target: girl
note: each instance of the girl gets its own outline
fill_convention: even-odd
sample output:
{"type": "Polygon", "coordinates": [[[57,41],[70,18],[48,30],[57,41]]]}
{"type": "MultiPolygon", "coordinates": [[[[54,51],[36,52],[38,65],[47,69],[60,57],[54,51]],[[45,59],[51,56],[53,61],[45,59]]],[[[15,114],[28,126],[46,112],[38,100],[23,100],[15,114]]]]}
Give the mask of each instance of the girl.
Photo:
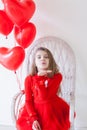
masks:
{"type": "Polygon", "coordinates": [[[19,114],[18,121],[17,119],[16,125],[18,130],[69,130],[70,126],[69,117],[69,105],[61,98],[57,95],[58,89],[59,91],[60,84],[62,80],[62,76],[58,69],[57,65],[51,53],[47,48],[41,47],[35,51],[35,52],[32,64],[31,69],[29,76],[26,77],[25,82],[25,104],[23,108],[21,110],[19,114]]]}

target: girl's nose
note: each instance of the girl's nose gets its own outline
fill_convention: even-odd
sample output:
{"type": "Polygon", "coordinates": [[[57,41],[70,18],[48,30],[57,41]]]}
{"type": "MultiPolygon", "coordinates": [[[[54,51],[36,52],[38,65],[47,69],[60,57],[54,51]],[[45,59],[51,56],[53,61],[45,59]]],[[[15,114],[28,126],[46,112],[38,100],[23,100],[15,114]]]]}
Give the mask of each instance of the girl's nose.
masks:
{"type": "Polygon", "coordinates": [[[44,60],[46,58],[42,57],[41,56],[41,60],[44,60]]]}

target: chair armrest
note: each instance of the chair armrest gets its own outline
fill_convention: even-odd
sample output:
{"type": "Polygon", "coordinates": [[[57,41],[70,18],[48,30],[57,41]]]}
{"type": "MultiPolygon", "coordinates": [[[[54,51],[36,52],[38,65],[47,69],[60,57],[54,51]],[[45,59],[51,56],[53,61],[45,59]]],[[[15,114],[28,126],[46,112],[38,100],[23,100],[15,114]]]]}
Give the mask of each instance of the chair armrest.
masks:
{"type": "Polygon", "coordinates": [[[24,90],[22,90],[16,94],[15,95],[12,100],[11,109],[11,114],[13,122],[15,123],[17,119],[19,109],[19,105],[21,100],[21,98],[24,94],[24,90]]]}
{"type": "Polygon", "coordinates": [[[75,113],[75,97],[73,93],[70,93],[70,114],[69,118],[71,125],[71,129],[69,130],[74,130],[74,125],[75,113]]]}

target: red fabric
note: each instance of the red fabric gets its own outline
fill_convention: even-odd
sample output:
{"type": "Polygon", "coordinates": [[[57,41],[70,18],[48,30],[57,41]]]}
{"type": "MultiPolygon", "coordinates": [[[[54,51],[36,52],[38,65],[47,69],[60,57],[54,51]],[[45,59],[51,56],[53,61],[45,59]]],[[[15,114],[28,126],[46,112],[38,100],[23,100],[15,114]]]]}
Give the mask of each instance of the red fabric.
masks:
{"type": "Polygon", "coordinates": [[[38,120],[41,126],[41,130],[68,130],[70,126],[69,117],[69,105],[62,99],[56,95],[57,92],[62,79],[62,75],[59,73],[57,74],[55,74],[54,77],[50,78],[44,76],[40,76],[36,75],[32,77],[30,76],[27,77],[25,81],[25,105],[21,110],[19,114],[19,115],[18,119],[16,123],[17,125],[17,129],[20,130],[32,130],[32,123],[34,120],[38,120]]]}

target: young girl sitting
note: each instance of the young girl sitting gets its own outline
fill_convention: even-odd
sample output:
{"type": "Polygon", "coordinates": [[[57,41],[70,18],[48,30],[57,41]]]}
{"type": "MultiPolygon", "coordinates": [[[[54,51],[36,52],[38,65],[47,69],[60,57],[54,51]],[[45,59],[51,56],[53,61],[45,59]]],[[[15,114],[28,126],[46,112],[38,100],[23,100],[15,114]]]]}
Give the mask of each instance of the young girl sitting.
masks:
{"type": "Polygon", "coordinates": [[[51,53],[47,48],[41,47],[36,50],[34,55],[32,64],[31,69],[28,76],[26,77],[25,82],[25,104],[23,108],[21,108],[16,124],[18,130],[69,130],[70,126],[69,117],[69,105],[61,98],[57,95],[58,91],[60,88],[60,84],[62,80],[62,74],[60,73],[56,63],[51,53]]]}

